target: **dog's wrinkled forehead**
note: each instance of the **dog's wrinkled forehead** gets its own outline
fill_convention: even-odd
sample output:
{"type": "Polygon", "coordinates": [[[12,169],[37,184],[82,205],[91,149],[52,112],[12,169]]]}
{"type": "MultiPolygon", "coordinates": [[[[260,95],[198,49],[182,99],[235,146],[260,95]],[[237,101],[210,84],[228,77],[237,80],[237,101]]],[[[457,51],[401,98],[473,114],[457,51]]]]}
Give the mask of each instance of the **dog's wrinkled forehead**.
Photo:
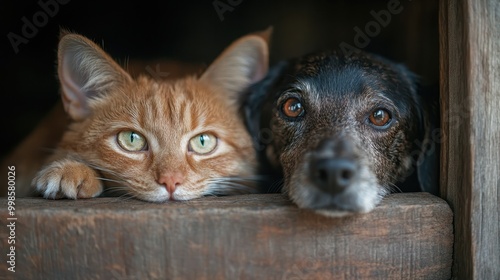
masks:
{"type": "Polygon", "coordinates": [[[307,90],[311,94],[319,94],[318,98],[327,96],[331,98],[338,98],[344,100],[347,98],[355,98],[360,95],[373,94],[401,103],[395,105],[401,108],[412,101],[415,90],[412,74],[403,66],[395,64],[377,56],[361,53],[346,56],[338,52],[322,52],[306,56],[296,61],[291,68],[291,72],[288,79],[294,79],[285,81],[285,84],[297,86],[301,90],[307,90]]]}

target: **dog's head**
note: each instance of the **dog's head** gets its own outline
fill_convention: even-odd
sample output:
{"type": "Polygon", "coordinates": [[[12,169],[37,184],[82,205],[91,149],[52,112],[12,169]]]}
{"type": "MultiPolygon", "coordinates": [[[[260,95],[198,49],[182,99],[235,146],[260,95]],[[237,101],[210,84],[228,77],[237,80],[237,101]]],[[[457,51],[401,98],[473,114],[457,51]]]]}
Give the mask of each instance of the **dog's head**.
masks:
{"type": "Polygon", "coordinates": [[[373,55],[360,53],[348,57],[336,52],[321,52],[277,65],[265,80],[253,88],[248,100],[246,110],[249,129],[259,141],[257,146],[271,166],[283,172],[284,180],[283,190],[301,207],[336,216],[350,213],[367,212],[373,209],[385,194],[396,188],[396,184],[405,180],[421,155],[422,150],[415,146],[415,141],[423,135],[424,115],[420,98],[417,93],[414,75],[404,67],[373,55]]]}

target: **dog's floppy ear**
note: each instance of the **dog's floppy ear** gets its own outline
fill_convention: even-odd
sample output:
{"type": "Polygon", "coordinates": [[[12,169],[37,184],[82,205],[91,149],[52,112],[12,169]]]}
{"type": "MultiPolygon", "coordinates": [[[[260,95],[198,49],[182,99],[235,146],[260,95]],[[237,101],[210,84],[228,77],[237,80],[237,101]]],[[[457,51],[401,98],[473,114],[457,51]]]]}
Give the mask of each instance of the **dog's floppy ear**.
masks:
{"type": "Polygon", "coordinates": [[[259,140],[260,128],[262,116],[262,107],[266,105],[264,103],[270,99],[272,94],[277,90],[277,85],[284,72],[288,69],[289,61],[281,61],[271,68],[265,78],[250,87],[245,97],[243,109],[245,116],[245,121],[250,134],[254,139],[255,144],[258,145],[262,144],[259,140]]]}
{"type": "Polygon", "coordinates": [[[417,152],[417,156],[413,159],[414,165],[412,169],[412,173],[417,173],[409,176],[404,183],[404,189],[407,191],[423,191],[438,195],[439,189],[439,160],[440,150],[439,144],[433,138],[439,122],[438,108],[439,94],[435,87],[425,87],[421,86],[416,75],[401,64],[392,65],[399,74],[403,82],[407,84],[414,102],[417,123],[417,139],[414,140],[413,147],[417,152]]]}
{"type": "Polygon", "coordinates": [[[89,100],[98,97],[113,88],[118,84],[132,80],[130,76],[108,55],[98,46],[90,40],[80,35],[62,30],[58,47],[58,75],[61,86],[62,94],[62,98],[65,110],[73,120],[81,120],[90,115],[89,100]]]}
{"type": "Polygon", "coordinates": [[[440,135],[435,133],[439,131],[439,112],[438,108],[439,96],[438,86],[431,86],[429,87],[419,87],[418,92],[419,98],[421,99],[423,119],[422,134],[423,136],[421,140],[420,153],[417,163],[417,174],[421,190],[427,192],[437,195],[439,195],[439,164],[440,148],[439,139],[434,139],[440,135]]]}
{"type": "Polygon", "coordinates": [[[439,144],[433,138],[439,122],[438,109],[438,92],[435,88],[422,86],[417,80],[416,75],[411,72],[405,67],[402,71],[403,77],[411,83],[411,89],[414,100],[415,100],[416,110],[418,114],[417,138],[414,143],[415,149],[418,149],[418,157],[414,159],[418,182],[419,191],[428,192],[437,195],[439,194],[439,160],[440,150],[439,144]]]}
{"type": "Polygon", "coordinates": [[[269,51],[269,42],[272,32],[272,28],[269,28],[264,31],[250,34],[239,39],[230,45],[208,68],[201,77],[200,80],[205,80],[217,85],[231,95],[228,97],[232,100],[238,101],[242,99],[241,96],[248,88],[252,84],[257,82],[264,78],[268,71],[269,51]]]}

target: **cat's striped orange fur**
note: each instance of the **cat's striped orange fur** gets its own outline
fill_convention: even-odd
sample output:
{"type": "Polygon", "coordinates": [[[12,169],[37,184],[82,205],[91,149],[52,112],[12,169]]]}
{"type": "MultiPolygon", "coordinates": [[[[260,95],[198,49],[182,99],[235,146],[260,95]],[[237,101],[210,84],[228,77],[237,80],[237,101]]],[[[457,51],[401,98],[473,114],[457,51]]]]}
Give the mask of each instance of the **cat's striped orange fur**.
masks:
{"type": "Polygon", "coordinates": [[[62,89],[62,99],[66,111],[74,121],[64,135],[56,152],[33,180],[34,187],[47,198],[87,198],[97,196],[106,188],[123,191],[137,198],[149,201],[186,200],[212,194],[226,194],[254,192],[251,182],[255,177],[256,162],[254,148],[239,111],[241,102],[239,97],[249,85],[261,79],[267,73],[268,49],[266,38],[258,35],[248,35],[236,41],[217,58],[201,77],[192,76],[176,80],[161,81],[142,76],[136,79],[131,78],[128,74],[94,43],[82,36],[70,33],[62,35],[59,46],[58,73],[62,89]],[[129,148],[145,141],[138,151],[129,148]]]}

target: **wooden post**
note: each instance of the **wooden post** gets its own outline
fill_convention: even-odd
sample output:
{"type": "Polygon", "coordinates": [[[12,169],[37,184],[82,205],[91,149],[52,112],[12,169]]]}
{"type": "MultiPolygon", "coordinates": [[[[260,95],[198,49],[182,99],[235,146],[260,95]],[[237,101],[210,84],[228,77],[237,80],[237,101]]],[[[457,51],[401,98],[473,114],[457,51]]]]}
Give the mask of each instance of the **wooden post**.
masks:
{"type": "Polygon", "coordinates": [[[499,225],[500,215],[500,37],[500,2],[496,0],[466,0],[462,1],[442,0],[440,6],[441,100],[442,125],[443,133],[441,172],[441,194],[450,204],[454,213],[455,240],[454,251],[453,277],[461,279],[500,279],[500,234],[499,225]]]}
{"type": "MultiPolygon", "coordinates": [[[[5,258],[10,249],[6,243],[10,232],[4,223],[10,217],[6,211],[0,211],[1,228],[0,233],[1,251],[0,276],[9,279],[384,279],[450,279],[451,273],[453,238],[451,209],[444,200],[426,193],[391,194],[371,213],[344,218],[327,218],[296,207],[284,195],[248,195],[201,199],[185,202],[158,204],[115,198],[101,198],[85,200],[47,200],[39,198],[16,199],[15,226],[15,272],[10,272],[5,258]]],[[[0,205],[6,205],[7,199],[0,197],[0,205]]]]}

